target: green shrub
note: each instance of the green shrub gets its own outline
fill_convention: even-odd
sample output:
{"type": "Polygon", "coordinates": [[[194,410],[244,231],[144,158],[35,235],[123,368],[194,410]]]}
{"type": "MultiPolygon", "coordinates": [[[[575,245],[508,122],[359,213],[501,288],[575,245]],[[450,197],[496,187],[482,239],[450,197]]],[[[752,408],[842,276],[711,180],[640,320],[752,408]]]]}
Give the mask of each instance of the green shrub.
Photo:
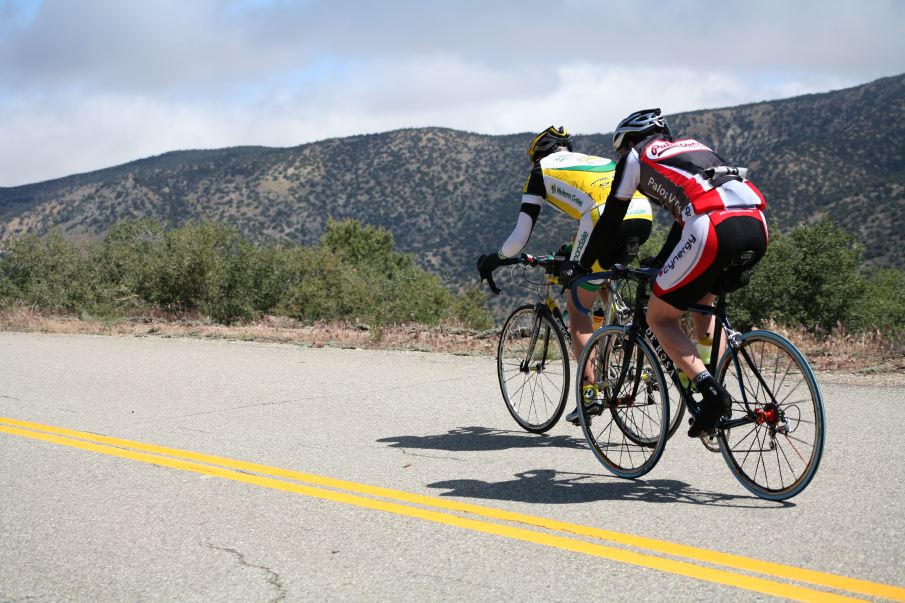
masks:
{"type": "Polygon", "coordinates": [[[493,320],[491,315],[484,307],[488,294],[479,287],[472,285],[464,290],[462,294],[456,297],[450,310],[449,317],[470,328],[483,330],[490,329],[493,325],[493,320]]]}
{"type": "Polygon", "coordinates": [[[472,308],[465,312],[470,300],[457,307],[457,297],[443,285],[440,278],[416,267],[412,256],[395,251],[394,239],[388,231],[351,220],[330,222],[318,248],[324,257],[334,256],[341,261],[345,273],[334,276],[340,281],[334,288],[337,302],[347,306],[349,317],[380,327],[391,324],[414,323],[433,325],[446,318],[464,319],[455,312],[461,306],[466,324],[483,326],[490,321],[489,313],[479,308],[472,308]]]}
{"type": "Polygon", "coordinates": [[[318,320],[363,320],[362,304],[367,295],[367,285],[354,268],[346,266],[336,254],[316,248],[295,247],[283,250],[276,258],[276,264],[267,289],[273,291],[277,302],[274,307],[274,313],[295,318],[304,322],[312,322],[318,320]]]}
{"type": "Polygon", "coordinates": [[[772,233],[767,253],[755,269],[749,286],[731,296],[732,311],[742,322],[761,323],[769,318],[789,326],[802,326],[812,331],[830,332],[837,324],[848,324],[853,320],[855,308],[864,292],[864,278],[860,271],[863,249],[854,238],[829,221],[822,221],[814,225],[794,228],[788,235],[772,233]]]}
{"type": "Polygon", "coordinates": [[[862,294],[853,308],[851,326],[855,330],[878,330],[890,334],[898,334],[905,331],[905,272],[895,269],[880,269],[868,274],[865,280],[865,285],[862,294]]]}
{"type": "Polygon", "coordinates": [[[0,299],[7,303],[19,303],[39,308],[49,312],[60,312],[81,314],[108,315],[112,310],[112,294],[106,286],[96,262],[90,253],[84,253],[75,245],[65,240],[59,232],[54,232],[43,239],[30,235],[25,235],[10,242],[0,260],[0,299]]]}
{"type": "Polygon", "coordinates": [[[228,323],[254,316],[257,293],[255,275],[259,267],[258,250],[232,227],[214,223],[189,223],[181,227],[170,229],[148,220],[118,223],[112,227],[102,245],[101,255],[107,279],[115,284],[122,300],[128,300],[132,305],[156,307],[176,312],[199,311],[219,322],[228,323]]]}

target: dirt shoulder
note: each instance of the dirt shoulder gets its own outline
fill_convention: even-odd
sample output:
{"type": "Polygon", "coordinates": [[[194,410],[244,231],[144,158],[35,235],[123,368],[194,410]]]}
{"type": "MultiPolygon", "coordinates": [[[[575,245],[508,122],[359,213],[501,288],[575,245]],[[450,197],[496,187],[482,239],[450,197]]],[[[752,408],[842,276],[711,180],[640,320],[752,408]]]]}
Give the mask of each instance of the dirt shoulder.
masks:
{"type": "MultiPolygon", "coordinates": [[[[145,317],[109,322],[64,317],[44,316],[27,309],[7,309],[0,312],[0,331],[173,338],[192,338],[283,343],[308,347],[330,347],[399,350],[486,356],[495,356],[498,333],[494,331],[479,332],[454,326],[427,327],[414,325],[377,329],[364,325],[336,323],[319,323],[304,325],[289,319],[270,317],[256,323],[237,326],[225,326],[197,320],[169,320],[145,317]]],[[[884,341],[881,334],[849,336],[844,335],[818,340],[804,332],[788,332],[771,326],[796,344],[820,376],[821,382],[884,387],[905,387],[905,356],[901,344],[884,341]]]]}

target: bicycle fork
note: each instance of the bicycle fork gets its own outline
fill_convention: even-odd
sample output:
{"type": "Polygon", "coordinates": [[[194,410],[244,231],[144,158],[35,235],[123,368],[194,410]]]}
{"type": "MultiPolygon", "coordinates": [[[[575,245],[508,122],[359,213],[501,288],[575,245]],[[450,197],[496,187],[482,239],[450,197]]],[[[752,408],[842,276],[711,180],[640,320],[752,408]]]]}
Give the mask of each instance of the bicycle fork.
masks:
{"type": "MultiPolygon", "coordinates": [[[[526,353],[526,357],[520,362],[520,371],[524,373],[531,372],[534,361],[534,351],[540,336],[540,332],[543,321],[545,315],[550,317],[556,322],[566,335],[571,346],[571,341],[568,337],[568,333],[559,312],[550,312],[547,304],[538,304],[535,310],[533,323],[531,329],[531,336],[526,353]]],[[[547,360],[547,355],[550,348],[549,341],[551,334],[549,327],[545,329],[542,353],[540,360],[537,365],[533,367],[537,372],[543,371],[547,360]]]]}
{"type": "MultiPolygon", "coordinates": [[[[622,363],[618,378],[606,378],[602,384],[607,388],[612,388],[612,394],[607,401],[610,406],[620,407],[636,406],[639,390],[643,384],[650,389],[649,376],[643,372],[641,356],[632,363],[635,355],[634,344],[634,337],[629,333],[622,338],[620,343],[614,345],[615,350],[617,345],[621,346],[623,351],[622,363]],[[632,389],[630,394],[623,396],[618,396],[626,380],[632,380],[632,389]]],[[[602,363],[598,358],[597,371],[606,370],[603,368],[609,364],[605,358],[602,363]]],[[[649,390],[645,402],[651,397],[649,390]]]]}

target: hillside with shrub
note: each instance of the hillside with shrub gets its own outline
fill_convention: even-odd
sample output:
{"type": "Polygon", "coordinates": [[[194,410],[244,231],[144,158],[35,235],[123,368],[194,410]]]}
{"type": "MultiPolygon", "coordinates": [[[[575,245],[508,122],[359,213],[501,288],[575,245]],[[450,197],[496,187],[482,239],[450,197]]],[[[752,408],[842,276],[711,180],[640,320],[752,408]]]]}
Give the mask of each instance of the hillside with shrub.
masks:
{"type": "MultiPolygon", "coordinates": [[[[0,307],[29,307],[46,314],[61,314],[91,318],[120,319],[135,316],[199,317],[220,324],[246,323],[267,316],[280,316],[306,324],[317,322],[346,322],[366,324],[370,330],[406,324],[434,325],[452,323],[476,330],[489,329],[495,321],[484,305],[487,294],[472,286],[461,293],[452,290],[437,277],[416,266],[412,256],[397,251],[390,232],[350,220],[328,223],[326,232],[317,245],[257,244],[243,237],[231,226],[212,223],[190,223],[174,228],[149,220],[117,222],[100,242],[77,245],[55,232],[43,238],[27,234],[12,240],[0,258],[0,307]]],[[[863,269],[862,245],[828,220],[773,236],[768,254],[754,272],[750,286],[731,295],[732,315],[741,328],[773,323],[822,335],[837,332],[880,332],[893,337],[905,332],[905,273],[898,269],[863,269]]],[[[665,238],[665,228],[660,228],[642,250],[643,254],[655,250],[665,238]]],[[[503,297],[505,312],[518,305],[514,297],[503,297]]],[[[501,268],[499,284],[512,284],[512,278],[501,268]]]]}
{"type": "MultiPolygon", "coordinates": [[[[101,241],[115,222],[144,218],[176,225],[204,221],[230,225],[243,237],[256,243],[316,245],[331,221],[351,219],[390,231],[400,252],[411,254],[418,265],[457,287],[475,282],[474,259],[481,253],[497,248],[515,224],[521,189],[529,167],[524,151],[534,133],[489,136],[438,128],[421,128],[327,140],[291,148],[244,147],[205,151],[177,151],[94,172],[23,186],[0,189],[0,240],[7,241],[22,234],[46,235],[56,228],[69,241],[101,241]]],[[[849,89],[728,108],[669,115],[675,131],[710,143],[729,163],[750,167],[750,176],[767,196],[769,225],[776,233],[829,218],[864,245],[863,260],[870,265],[905,268],[902,250],[905,239],[905,76],[896,76],[849,89]]],[[[546,208],[528,250],[539,254],[555,248],[575,230],[567,221],[546,208]]],[[[576,151],[611,156],[610,134],[577,135],[576,151]]],[[[560,119],[568,127],[568,114],[560,119]]]]}

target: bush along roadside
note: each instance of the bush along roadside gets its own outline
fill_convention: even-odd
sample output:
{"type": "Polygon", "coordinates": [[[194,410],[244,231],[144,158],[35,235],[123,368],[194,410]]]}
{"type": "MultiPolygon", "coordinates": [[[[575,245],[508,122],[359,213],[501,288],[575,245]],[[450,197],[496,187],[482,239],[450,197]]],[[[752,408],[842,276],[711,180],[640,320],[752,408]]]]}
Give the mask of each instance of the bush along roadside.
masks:
{"type": "Polygon", "coordinates": [[[390,232],[349,220],[330,223],[319,245],[309,247],[293,245],[256,246],[228,225],[212,223],[190,223],[174,228],[149,220],[117,222],[100,243],[77,245],[56,232],[44,238],[27,235],[8,242],[0,258],[0,305],[21,305],[49,313],[104,319],[115,319],[153,311],[176,315],[202,315],[217,323],[230,324],[257,319],[265,315],[281,315],[307,323],[315,321],[349,321],[369,324],[375,327],[412,323],[435,325],[444,320],[475,329],[487,329],[493,324],[489,313],[483,307],[484,298],[475,289],[457,293],[444,286],[440,279],[417,267],[411,256],[397,252],[390,232]]]}
{"type": "MultiPolygon", "coordinates": [[[[456,324],[482,332],[495,324],[486,306],[487,294],[476,286],[457,293],[444,285],[439,278],[417,267],[412,256],[397,252],[390,232],[351,220],[330,222],[318,246],[279,245],[258,246],[243,238],[233,227],[214,223],[190,223],[174,228],[149,220],[117,222],[99,243],[76,245],[55,232],[43,239],[29,234],[7,242],[0,256],[0,307],[22,306],[46,313],[107,320],[152,313],[170,316],[205,316],[214,322],[227,325],[257,320],[264,316],[282,316],[306,325],[319,321],[369,324],[373,331],[402,324],[456,324]]],[[[784,232],[772,232],[767,254],[754,271],[750,285],[729,296],[735,327],[745,329],[768,323],[806,331],[816,337],[877,332],[894,339],[905,333],[905,273],[897,269],[868,269],[862,264],[863,247],[831,222],[825,221],[784,232]]],[[[660,226],[642,250],[641,256],[655,254],[666,235],[660,226]]]]}

